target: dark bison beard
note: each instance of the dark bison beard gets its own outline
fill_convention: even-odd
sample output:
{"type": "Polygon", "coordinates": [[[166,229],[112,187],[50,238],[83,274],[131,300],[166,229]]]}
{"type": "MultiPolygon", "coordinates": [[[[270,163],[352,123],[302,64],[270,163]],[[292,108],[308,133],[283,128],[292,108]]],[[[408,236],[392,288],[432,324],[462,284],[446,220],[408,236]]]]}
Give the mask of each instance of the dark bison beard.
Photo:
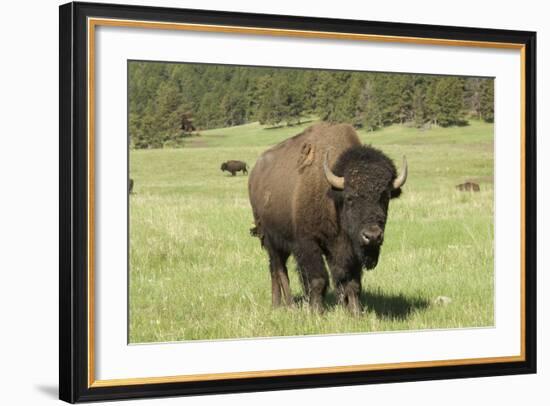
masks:
{"type": "Polygon", "coordinates": [[[360,258],[361,262],[367,270],[371,270],[375,268],[378,262],[380,251],[380,246],[372,247],[362,248],[360,258]]]}
{"type": "Polygon", "coordinates": [[[374,269],[377,265],[380,253],[381,245],[375,246],[365,246],[359,243],[356,239],[350,241],[351,247],[353,254],[355,263],[358,263],[368,270],[374,269]]]}

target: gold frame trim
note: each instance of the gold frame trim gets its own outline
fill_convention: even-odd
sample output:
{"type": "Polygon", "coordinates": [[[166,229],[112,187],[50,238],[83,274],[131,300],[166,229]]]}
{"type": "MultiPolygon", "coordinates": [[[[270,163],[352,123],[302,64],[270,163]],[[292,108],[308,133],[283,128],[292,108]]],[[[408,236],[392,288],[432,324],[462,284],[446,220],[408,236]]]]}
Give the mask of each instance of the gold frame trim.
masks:
{"type": "Polygon", "coordinates": [[[427,38],[331,32],[216,25],[154,22],[148,21],[96,18],[88,18],[88,53],[88,224],[88,388],[111,387],[119,386],[233,379],[288,376],[386,370],[401,368],[417,368],[515,362],[526,361],[525,268],[525,139],[526,133],[525,110],[526,50],[524,44],[427,38]],[[95,320],[94,309],[95,305],[94,250],[95,232],[94,228],[95,152],[95,32],[96,26],[124,27],[203,32],[211,32],[254,35],[348,40],[440,46],[455,46],[520,50],[520,64],[521,102],[520,122],[521,204],[521,222],[520,317],[520,328],[521,346],[520,355],[497,357],[373,364],[255,371],[181,375],[154,377],[95,380],[95,320]]]}

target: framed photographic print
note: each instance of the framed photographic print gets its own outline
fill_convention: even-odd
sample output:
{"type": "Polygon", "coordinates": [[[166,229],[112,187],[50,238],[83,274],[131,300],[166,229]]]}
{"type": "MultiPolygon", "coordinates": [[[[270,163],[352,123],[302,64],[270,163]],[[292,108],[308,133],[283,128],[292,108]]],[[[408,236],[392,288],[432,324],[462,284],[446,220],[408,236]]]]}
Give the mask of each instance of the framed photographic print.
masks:
{"type": "Polygon", "coordinates": [[[70,402],[147,397],[255,391],[528,373],[536,373],[536,266],[535,33],[531,32],[69,2],[60,7],[60,399],[70,402]]]}

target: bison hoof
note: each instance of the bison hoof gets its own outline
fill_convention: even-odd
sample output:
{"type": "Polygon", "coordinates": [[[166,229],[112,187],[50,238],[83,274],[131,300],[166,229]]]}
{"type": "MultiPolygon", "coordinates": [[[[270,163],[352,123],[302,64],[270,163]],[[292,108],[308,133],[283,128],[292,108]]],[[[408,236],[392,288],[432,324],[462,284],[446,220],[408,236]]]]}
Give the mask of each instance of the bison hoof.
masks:
{"type": "Polygon", "coordinates": [[[312,303],[310,303],[310,308],[311,312],[318,314],[323,314],[325,309],[322,303],[314,302],[312,303]]]}
{"type": "Polygon", "coordinates": [[[361,306],[357,298],[354,299],[356,300],[351,299],[348,301],[348,305],[347,307],[350,313],[354,316],[359,316],[361,313],[361,306]]]}
{"type": "Polygon", "coordinates": [[[360,316],[361,314],[361,309],[358,307],[351,307],[353,308],[348,308],[351,315],[356,316],[360,316]]]}

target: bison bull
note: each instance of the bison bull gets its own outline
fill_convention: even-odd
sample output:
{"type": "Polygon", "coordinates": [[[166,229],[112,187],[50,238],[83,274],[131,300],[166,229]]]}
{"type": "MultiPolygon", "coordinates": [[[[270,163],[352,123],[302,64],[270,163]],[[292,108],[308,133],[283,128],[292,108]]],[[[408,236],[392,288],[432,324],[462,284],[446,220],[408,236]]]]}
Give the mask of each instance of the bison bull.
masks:
{"type": "Polygon", "coordinates": [[[222,172],[226,171],[230,172],[232,176],[235,176],[236,172],[242,171],[244,175],[245,174],[248,174],[247,168],[247,164],[245,162],[234,160],[230,160],[223,163],[222,162],[221,168],[220,168],[222,172]]]}
{"type": "Polygon", "coordinates": [[[306,296],[314,309],[321,310],[329,279],[325,266],[324,257],[329,267],[339,303],[346,305],[354,314],[360,311],[361,276],[363,268],[373,269],[377,264],[383,240],[390,199],[398,197],[407,178],[407,163],[404,157],[402,172],[398,175],[394,162],[380,151],[369,146],[362,145],[353,127],[344,124],[332,125],[322,123],[310,127],[303,132],[273,147],[262,154],[250,174],[248,186],[255,226],[252,234],[259,237],[269,256],[272,287],[272,301],[274,306],[281,305],[281,298],[289,306],[292,302],[286,264],[289,256],[293,255],[296,260],[306,296]]]}

